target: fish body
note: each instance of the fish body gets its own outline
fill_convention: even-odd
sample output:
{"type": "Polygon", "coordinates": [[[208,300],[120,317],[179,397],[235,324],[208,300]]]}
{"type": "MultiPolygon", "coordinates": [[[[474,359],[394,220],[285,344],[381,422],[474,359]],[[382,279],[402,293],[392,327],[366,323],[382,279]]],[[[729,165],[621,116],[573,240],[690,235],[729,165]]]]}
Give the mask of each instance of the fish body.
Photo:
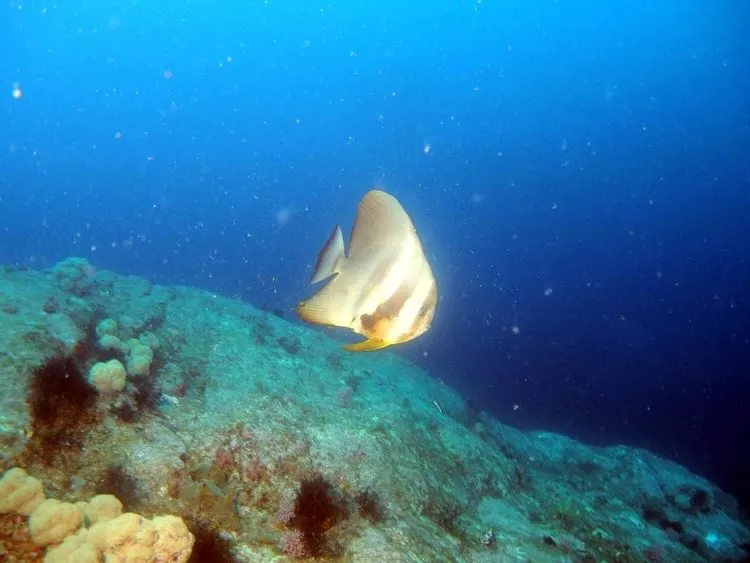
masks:
{"type": "Polygon", "coordinates": [[[304,321],[315,324],[348,328],[366,337],[365,341],[345,346],[350,351],[369,351],[412,340],[428,330],[433,320],[438,298],[437,285],[411,218],[395,197],[382,191],[372,190],[363,197],[359,204],[347,257],[341,228],[336,226],[319,254],[311,283],[317,283],[330,278],[324,287],[307,300],[298,304],[297,313],[304,321]]]}

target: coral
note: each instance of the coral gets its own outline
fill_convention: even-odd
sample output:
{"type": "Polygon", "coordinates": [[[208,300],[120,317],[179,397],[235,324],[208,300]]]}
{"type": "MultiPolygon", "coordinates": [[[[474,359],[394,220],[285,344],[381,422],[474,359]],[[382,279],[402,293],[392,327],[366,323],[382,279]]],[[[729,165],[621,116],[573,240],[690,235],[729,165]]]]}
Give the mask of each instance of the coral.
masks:
{"type": "Polygon", "coordinates": [[[103,334],[98,340],[98,344],[101,349],[108,351],[113,351],[123,355],[127,353],[127,344],[117,337],[118,336],[107,334],[103,334]]]}
{"type": "Polygon", "coordinates": [[[156,563],[179,562],[187,561],[190,555],[194,541],[194,537],[189,531],[182,519],[178,517],[170,515],[156,516],[151,520],[156,530],[156,540],[153,547],[153,561],[156,563]]]}
{"type": "Polygon", "coordinates": [[[76,531],[81,525],[83,521],[83,516],[81,512],[75,505],[50,498],[43,501],[32,513],[29,520],[29,528],[32,540],[40,546],[47,546],[61,543],[69,535],[76,531]]]}
{"type": "Polygon", "coordinates": [[[135,513],[126,513],[113,520],[97,524],[88,530],[88,541],[96,547],[98,551],[117,561],[122,561],[128,558],[140,561],[149,561],[153,553],[153,547],[156,541],[156,530],[152,523],[145,518],[135,513]]]}
{"type": "MultiPolygon", "coordinates": [[[[122,505],[117,498],[107,495],[100,495],[91,499],[90,503],[81,502],[74,504],[50,498],[42,501],[33,511],[28,521],[30,539],[37,545],[49,548],[44,561],[51,563],[74,561],[78,563],[97,562],[104,556],[105,561],[147,561],[155,563],[185,563],[190,556],[195,539],[181,518],[169,515],[155,517],[150,520],[134,513],[121,514],[122,505]]],[[[1,481],[12,492],[22,490],[24,483],[28,483],[28,477],[22,469],[14,468],[5,473],[1,481]],[[22,487],[9,487],[10,482],[22,487]]]]}
{"type": "Polygon", "coordinates": [[[121,501],[117,497],[107,494],[95,495],[88,503],[81,503],[87,526],[91,526],[99,522],[107,521],[115,518],[121,515],[123,506],[121,501]]]}
{"type": "Polygon", "coordinates": [[[139,342],[135,342],[130,347],[130,351],[126,360],[128,374],[132,376],[139,376],[144,377],[149,375],[153,358],[153,352],[151,348],[139,342]]]}
{"type": "Polygon", "coordinates": [[[21,468],[12,468],[4,474],[0,482],[0,514],[12,512],[16,512],[26,516],[30,515],[44,500],[45,497],[42,483],[35,478],[30,476],[21,468]]]}
{"type": "Polygon", "coordinates": [[[113,394],[123,390],[125,386],[127,374],[125,368],[118,359],[112,359],[106,362],[100,362],[95,364],[90,368],[87,380],[102,394],[113,394]]]}
{"type": "Polygon", "coordinates": [[[99,563],[101,559],[99,551],[95,545],[89,541],[89,537],[85,529],[79,532],[69,536],[60,544],[49,549],[46,554],[44,561],[46,563],[99,563]]]}
{"type": "Polygon", "coordinates": [[[113,519],[97,523],[72,541],[79,545],[88,543],[104,556],[106,561],[149,561],[155,563],[185,563],[189,558],[195,537],[190,533],[182,519],[174,516],[156,516],[151,521],[135,513],[125,513],[113,519]]]}
{"type": "Polygon", "coordinates": [[[118,327],[116,320],[109,318],[101,320],[97,323],[95,328],[96,336],[100,339],[104,336],[116,336],[118,327]]]}

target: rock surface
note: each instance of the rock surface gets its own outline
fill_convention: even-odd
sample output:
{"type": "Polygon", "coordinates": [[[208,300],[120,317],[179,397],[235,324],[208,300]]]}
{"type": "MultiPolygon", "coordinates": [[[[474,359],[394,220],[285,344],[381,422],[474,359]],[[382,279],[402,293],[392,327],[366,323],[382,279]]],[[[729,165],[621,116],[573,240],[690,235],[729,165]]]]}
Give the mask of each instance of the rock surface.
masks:
{"type": "MultiPolygon", "coordinates": [[[[625,447],[591,448],[555,433],[522,433],[470,408],[452,389],[390,353],[350,355],[322,332],[301,327],[241,302],[189,288],[153,286],[144,280],[97,270],[83,259],[69,259],[44,272],[5,268],[0,275],[0,470],[18,465],[42,481],[48,495],[73,504],[100,494],[115,494],[129,510],[143,515],[172,514],[183,518],[196,538],[192,561],[278,561],[314,558],[354,561],[581,562],[742,561],[750,555],[750,531],[734,500],[708,481],[646,451],[625,447]],[[85,378],[92,365],[116,359],[129,369],[124,389],[99,395],[85,378]]],[[[0,518],[0,555],[19,552],[12,531],[18,516],[0,518]]]]}

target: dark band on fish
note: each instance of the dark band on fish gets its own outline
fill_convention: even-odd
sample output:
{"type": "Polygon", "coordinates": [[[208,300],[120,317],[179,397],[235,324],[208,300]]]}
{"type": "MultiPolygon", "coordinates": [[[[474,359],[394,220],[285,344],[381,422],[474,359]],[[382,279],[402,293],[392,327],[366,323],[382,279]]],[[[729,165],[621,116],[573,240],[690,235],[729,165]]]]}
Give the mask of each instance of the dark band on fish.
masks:
{"type": "Polygon", "coordinates": [[[416,331],[420,324],[422,323],[425,316],[430,311],[434,310],[437,300],[437,287],[433,285],[421,306],[418,314],[415,318],[412,324],[411,329],[412,332],[416,331]]]}
{"type": "Polygon", "coordinates": [[[408,282],[404,282],[389,299],[379,305],[373,314],[362,314],[360,318],[360,322],[365,329],[374,331],[377,324],[383,320],[392,320],[397,318],[403,307],[411,295],[413,288],[408,282]]]}

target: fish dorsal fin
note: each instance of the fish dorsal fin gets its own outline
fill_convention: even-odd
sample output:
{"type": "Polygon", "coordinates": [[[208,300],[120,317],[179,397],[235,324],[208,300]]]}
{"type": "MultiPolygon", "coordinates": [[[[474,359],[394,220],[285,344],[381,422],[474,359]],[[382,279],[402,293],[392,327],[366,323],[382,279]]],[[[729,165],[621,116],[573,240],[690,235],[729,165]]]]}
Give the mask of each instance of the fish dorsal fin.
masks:
{"type": "Polygon", "coordinates": [[[355,257],[374,243],[382,244],[395,239],[398,240],[406,234],[415,230],[412,222],[408,214],[395,197],[382,191],[376,190],[370,190],[362,199],[359,204],[350,242],[349,257],[355,257]]]}
{"type": "Polygon", "coordinates": [[[337,225],[319,253],[313,275],[310,282],[312,284],[319,282],[337,273],[342,261],[345,257],[345,251],[343,235],[341,228],[337,225]]]}

